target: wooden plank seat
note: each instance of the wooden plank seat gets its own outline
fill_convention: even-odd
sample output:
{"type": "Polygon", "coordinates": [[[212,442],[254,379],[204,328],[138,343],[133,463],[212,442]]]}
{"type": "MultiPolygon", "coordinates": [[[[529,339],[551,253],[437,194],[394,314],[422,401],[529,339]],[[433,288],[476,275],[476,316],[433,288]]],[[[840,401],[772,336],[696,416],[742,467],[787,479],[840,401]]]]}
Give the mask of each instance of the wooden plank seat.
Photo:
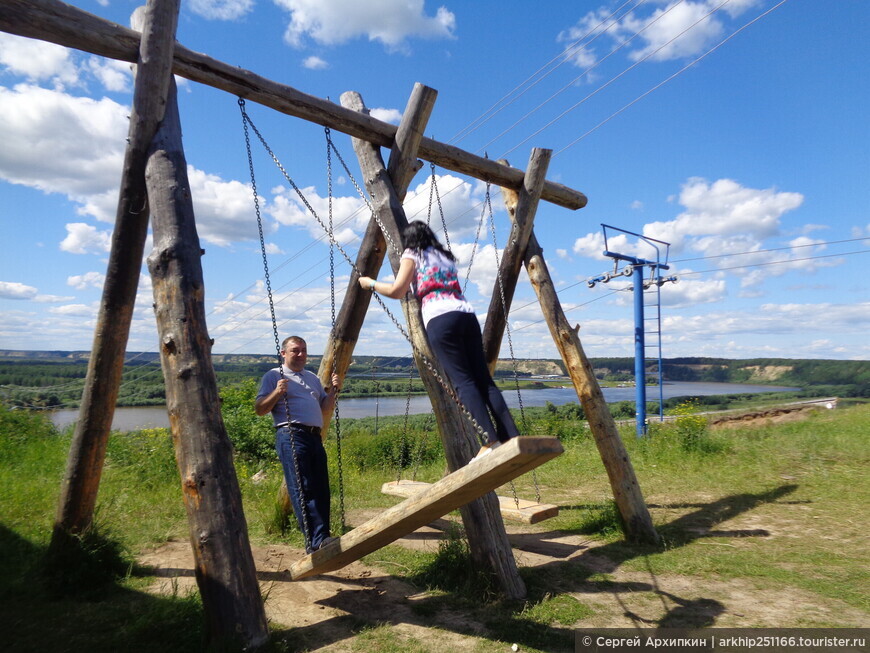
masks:
{"type": "MultiPolygon", "coordinates": [[[[501,514],[504,519],[529,524],[534,524],[559,515],[559,509],[557,505],[541,503],[522,499],[515,499],[511,497],[497,496],[501,514]]],[[[398,481],[387,482],[382,485],[382,493],[387,495],[408,498],[420,492],[428,490],[430,483],[403,479],[398,481]]]]}
{"type": "Polygon", "coordinates": [[[556,437],[517,437],[493,450],[490,454],[459,469],[431,485],[428,490],[410,497],[357,527],[326,546],[308,555],[291,565],[288,571],[293,581],[338,569],[376,550],[493,490],[563,453],[563,447],[556,437]]]}

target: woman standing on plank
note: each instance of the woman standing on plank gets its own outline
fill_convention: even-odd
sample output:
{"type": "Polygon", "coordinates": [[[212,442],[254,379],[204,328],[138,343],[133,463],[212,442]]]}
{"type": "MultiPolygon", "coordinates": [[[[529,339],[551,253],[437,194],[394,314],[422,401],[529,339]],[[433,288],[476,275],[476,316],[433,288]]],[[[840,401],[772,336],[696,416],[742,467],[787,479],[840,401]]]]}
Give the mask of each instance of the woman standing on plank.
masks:
{"type": "Polygon", "coordinates": [[[421,300],[423,321],[431,345],[463,405],[486,433],[487,440],[473,460],[479,459],[501,443],[518,435],[518,430],[501,393],[496,386],[489,372],[484,356],[480,326],[470,303],[464,298],[458,278],[454,255],[442,246],[430,228],[423,221],[412,221],[402,233],[405,247],[395,282],[381,282],[366,276],[358,278],[361,287],[395,299],[403,297],[413,284],[417,298],[421,300]]]}

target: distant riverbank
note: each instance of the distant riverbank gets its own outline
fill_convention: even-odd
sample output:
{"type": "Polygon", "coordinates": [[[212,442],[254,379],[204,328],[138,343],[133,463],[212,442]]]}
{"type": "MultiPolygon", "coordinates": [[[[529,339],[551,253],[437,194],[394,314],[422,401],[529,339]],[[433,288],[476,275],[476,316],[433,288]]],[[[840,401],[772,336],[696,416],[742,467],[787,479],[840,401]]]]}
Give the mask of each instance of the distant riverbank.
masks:
{"type": "MultiPolygon", "coordinates": [[[[793,391],[799,389],[792,387],[740,384],[696,382],[666,382],[662,388],[664,399],[682,396],[703,396],[733,394],[757,394],[793,391]]],[[[393,397],[342,399],[339,404],[341,416],[347,418],[404,415],[407,397],[393,397]]],[[[120,407],[115,410],[112,429],[126,431],[148,428],[168,428],[169,422],[165,406],[148,406],[144,407],[120,407]]],[[[575,390],[569,387],[526,390],[521,391],[523,404],[528,407],[545,406],[548,402],[556,406],[579,402],[575,390]]],[[[601,388],[605,399],[609,403],[635,400],[635,387],[601,388]]],[[[60,410],[51,412],[51,419],[57,427],[62,428],[78,420],[78,410],[60,410]]],[[[411,396],[410,414],[431,412],[431,405],[428,396],[411,396]]],[[[511,408],[519,408],[516,391],[504,391],[505,399],[511,408]]],[[[658,387],[650,387],[647,391],[648,401],[658,400],[658,387]]]]}

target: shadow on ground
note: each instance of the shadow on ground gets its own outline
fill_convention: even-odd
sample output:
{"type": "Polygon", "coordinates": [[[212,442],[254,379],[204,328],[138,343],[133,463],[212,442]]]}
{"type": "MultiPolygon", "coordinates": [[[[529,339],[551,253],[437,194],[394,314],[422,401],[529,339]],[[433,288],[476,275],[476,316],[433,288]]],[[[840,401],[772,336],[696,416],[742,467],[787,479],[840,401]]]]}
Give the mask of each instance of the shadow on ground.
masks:
{"type": "MultiPolygon", "coordinates": [[[[407,624],[516,643],[522,648],[574,651],[573,628],[540,623],[528,617],[525,602],[501,602],[492,610],[452,595],[416,598],[412,587],[391,578],[386,583],[381,579],[366,578],[356,581],[358,588],[339,592],[319,603],[349,613],[312,624],[275,633],[290,646],[313,648],[327,646],[354,636],[360,629],[373,626],[407,624]],[[365,622],[352,616],[360,612],[369,616],[365,622]]],[[[727,606],[712,598],[685,598],[660,589],[656,575],[648,564],[650,582],[619,582],[595,579],[615,571],[625,562],[663,551],[662,547],[630,544],[622,541],[587,549],[569,560],[564,559],[577,552],[577,547],[551,541],[565,535],[566,531],[550,531],[542,533],[511,535],[511,544],[520,550],[544,553],[559,560],[525,570],[524,577],[529,587],[529,601],[538,603],[547,595],[607,592],[614,595],[628,617],[638,626],[650,628],[697,628],[714,626],[718,618],[727,611],[727,606]],[[644,619],[626,607],[619,595],[631,592],[647,592],[661,598],[664,616],[654,620],[644,619]]],[[[762,505],[779,501],[796,490],[798,486],[791,484],[756,494],[734,494],[710,503],[690,504],[695,510],[660,527],[659,531],[667,548],[681,547],[701,538],[763,537],[769,534],[763,530],[715,530],[715,526],[762,505]]],[[[439,532],[419,533],[410,536],[415,539],[439,539],[439,532]]],[[[342,577],[344,583],[355,583],[342,577]]]]}
{"type": "Polygon", "coordinates": [[[36,545],[0,523],[0,612],[3,616],[3,628],[0,634],[0,648],[4,651],[69,651],[110,652],[183,651],[200,650],[203,639],[203,615],[201,605],[196,596],[157,596],[124,588],[115,582],[101,583],[97,588],[71,588],[65,579],[57,579],[64,590],[62,595],[57,592],[58,582],[46,582],[45,573],[46,547],[36,545]]]}

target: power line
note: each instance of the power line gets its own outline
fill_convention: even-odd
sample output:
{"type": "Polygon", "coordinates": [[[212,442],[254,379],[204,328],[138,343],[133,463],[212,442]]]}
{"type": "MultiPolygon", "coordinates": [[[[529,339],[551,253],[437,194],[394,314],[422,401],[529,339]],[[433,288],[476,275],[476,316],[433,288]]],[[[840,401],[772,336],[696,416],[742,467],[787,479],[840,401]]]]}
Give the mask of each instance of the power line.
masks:
{"type": "Polygon", "coordinates": [[[870,253],[870,248],[864,250],[860,250],[835,254],[822,255],[810,257],[787,259],[735,266],[717,268],[706,270],[694,271],[679,273],[679,276],[688,276],[706,273],[742,269],[754,267],[761,267],[791,263],[810,261],[814,260],[870,253]]]}
{"type": "MultiPolygon", "coordinates": [[[[533,78],[541,71],[547,68],[552,63],[562,57],[562,61],[559,65],[567,60],[567,55],[572,49],[576,49],[579,44],[584,40],[592,33],[597,30],[608,21],[617,13],[624,7],[629,3],[625,2],[618,8],[613,12],[606,18],[598,23],[595,27],[591,29],[579,39],[575,40],[564,52],[550,60],[548,63],[543,66],[534,74],[529,78],[516,87],[493,106],[498,106],[505,98],[510,96],[515,91],[519,88],[526,84],[529,80],[533,78]]],[[[699,23],[713,13],[717,11],[725,4],[731,0],[725,0],[715,8],[709,12],[703,17],[684,30],[678,35],[669,41],[665,44],[661,46],[656,50],[649,54],[644,58],[634,64],[625,71],[616,77],[612,79],[604,85],[603,85],[592,94],[591,94],[582,100],[581,103],[610,84],[627,72],[635,67],[663,48],[665,47],[675,40],[683,35],[690,30],[699,23]]],[[[651,21],[644,26],[644,28],[635,33],[632,37],[623,43],[617,50],[621,48],[626,46],[629,42],[648,28],[663,16],[669,11],[682,2],[684,0],[679,0],[679,2],[675,3],[669,7],[666,11],[659,15],[655,20],[651,21]]],[[[280,265],[278,269],[289,262],[291,260],[295,258],[302,253],[303,249],[299,253],[288,259],[280,265]]],[[[445,192],[444,195],[446,195],[453,191],[462,186],[462,183],[460,183],[445,192]]],[[[641,4],[645,0],[641,0],[641,1],[632,6],[630,10],[622,16],[626,15],[631,11],[641,4]]],[[[473,208],[458,216],[452,220],[451,219],[451,223],[460,218],[471,210],[473,210],[473,208]]],[[[529,139],[527,138],[512,149],[508,153],[514,149],[516,149],[520,145],[529,139]]],[[[555,96],[551,96],[552,97],[537,107],[539,108],[555,96]]],[[[321,236],[314,242],[319,242],[322,240],[323,236],[321,236]]],[[[602,31],[597,34],[595,38],[596,38],[605,32],[602,31]]],[[[546,73],[547,75],[554,70],[557,66],[552,68],[549,72],[546,73]]],[[[590,71],[594,66],[586,70],[584,74],[590,71]]],[[[524,92],[533,86],[533,84],[527,88],[522,92],[524,92]]],[[[569,111],[579,105],[579,103],[573,106],[569,111]]],[[[350,217],[342,223],[344,224],[350,220],[350,217]]],[[[515,127],[523,119],[514,124],[515,127]]],[[[310,243],[308,247],[312,247],[314,243],[310,243]]],[[[495,138],[497,138],[507,132],[504,132],[495,138]]],[[[253,319],[257,316],[255,315],[248,319],[253,319]]],[[[543,78],[542,77],[536,81],[535,84],[543,78]]],[[[551,121],[547,126],[553,123],[555,121],[551,121]]],[[[477,120],[471,123],[472,126],[477,120]]],[[[540,132],[537,132],[531,136],[533,136],[540,132]]],[[[230,318],[229,318],[223,323],[226,323],[230,318]]],[[[498,110],[500,110],[505,107],[502,107],[498,110]]],[[[574,81],[579,78],[578,76],[574,81]]],[[[290,283],[289,281],[286,283],[290,283]]],[[[600,65],[600,60],[599,63],[600,65]]],[[[265,310],[260,313],[265,311],[265,310]]]]}
{"type": "MultiPolygon", "coordinates": [[[[715,269],[679,273],[679,277],[693,276],[707,273],[766,266],[786,263],[812,261],[811,260],[870,253],[870,249],[866,249],[836,254],[822,255],[818,256],[757,263],[715,269]]],[[[628,290],[630,286],[613,290],[596,298],[564,310],[565,313],[576,310],[597,301],[628,290]]],[[[557,296],[568,290],[586,282],[585,279],[563,287],[557,291],[557,296]]],[[[546,320],[541,319],[513,329],[517,331],[538,324],[546,320]]],[[[513,310],[521,310],[536,303],[535,299],[513,310]]],[[[854,240],[866,240],[866,238],[848,240],[831,242],[850,242],[854,240]]]]}
{"type": "Polygon", "coordinates": [[[868,241],[867,237],[847,239],[840,240],[819,242],[776,248],[771,248],[741,252],[681,259],[671,261],[671,263],[679,263],[702,260],[707,260],[735,256],[740,256],[779,251],[809,247],[817,247],[851,242],[868,241]]]}
{"type": "MultiPolygon", "coordinates": [[[[675,41],[683,36],[709,17],[731,0],[723,0],[719,5],[709,11],[703,16],[668,41],[646,55],[587,95],[540,128],[518,143],[504,154],[505,156],[519,147],[535,136],[539,134],[593,97],[632,70],[675,41]]],[[[632,102],[632,104],[640,99],[640,97],[632,102]]],[[[557,154],[563,150],[558,150],[557,154]]]]}
{"type": "MultiPolygon", "coordinates": [[[[483,150],[513,129],[551,101],[573,86],[581,79],[600,66],[608,59],[627,47],[631,42],[681,4],[685,0],[678,0],[638,31],[589,67],[545,100],[529,111],[511,125],[481,147],[478,151],[483,150]]],[[[724,0],[720,5],[676,37],[601,86],[565,112],[569,112],[592,97],[651,56],[690,30],[700,22],[731,0],[724,0]]],[[[520,143],[507,153],[519,147],[520,143]]],[[[555,120],[559,119],[564,114],[560,114],[555,120]]],[[[602,31],[596,37],[606,33],[602,31]]],[[[551,122],[542,129],[546,128],[551,122]]],[[[536,132],[533,136],[540,132],[536,132]]]]}
{"type": "MultiPolygon", "coordinates": [[[[642,99],[678,76],[698,62],[714,52],[738,34],[756,22],[787,2],[789,0],[782,0],[771,8],[736,30],[730,35],[721,41],[715,46],[661,82],[627,104],[590,129],[572,142],[555,152],[553,156],[560,154],[574,145],[621,113],[629,108],[642,99]]],[[[517,147],[529,139],[528,138],[516,146],[517,147]]],[[[553,123],[549,123],[543,129],[553,123]]],[[[535,136],[540,130],[531,136],[535,136]]]]}
{"type": "MultiPolygon", "coordinates": [[[[563,64],[570,60],[570,56],[588,44],[582,42],[591,34],[600,28],[632,0],[627,0],[605,18],[545,64],[506,94],[483,113],[456,134],[449,142],[452,143],[459,142],[482,126],[500,112],[518,100],[521,96],[548,76],[563,64]],[[559,63],[552,67],[546,73],[542,74],[533,82],[528,84],[532,80],[549,66],[560,59],[559,63]],[[529,85],[508,102],[505,100],[527,84],[529,85]],[[499,107],[502,102],[506,103],[499,107]]],[[[620,19],[635,9],[646,0],[640,0],[633,6],[620,19]]],[[[604,28],[589,42],[590,43],[606,32],[604,28]]],[[[685,0],[678,0],[677,5],[685,0]]]]}

